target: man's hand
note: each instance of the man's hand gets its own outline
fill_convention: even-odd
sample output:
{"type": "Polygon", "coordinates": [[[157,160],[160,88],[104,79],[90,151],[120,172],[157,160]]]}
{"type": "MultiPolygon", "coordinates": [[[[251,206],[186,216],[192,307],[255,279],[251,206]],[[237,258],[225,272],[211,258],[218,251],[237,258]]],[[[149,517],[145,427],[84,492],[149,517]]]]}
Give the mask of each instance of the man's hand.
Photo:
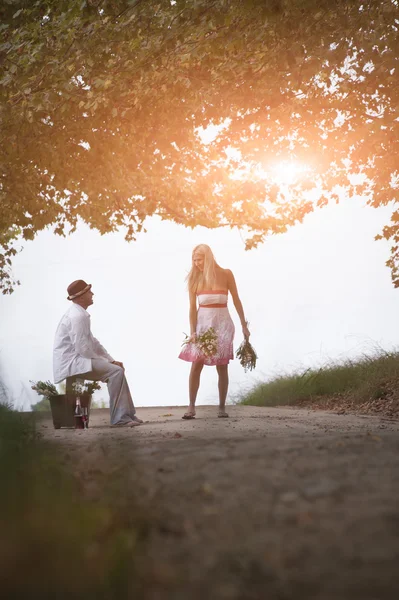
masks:
{"type": "Polygon", "coordinates": [[[118,361],[112,361],[111,365],[112,364],[116,364],[115,365],[119,366],[124,369],[124,366],[122,362],[118,361]]]}

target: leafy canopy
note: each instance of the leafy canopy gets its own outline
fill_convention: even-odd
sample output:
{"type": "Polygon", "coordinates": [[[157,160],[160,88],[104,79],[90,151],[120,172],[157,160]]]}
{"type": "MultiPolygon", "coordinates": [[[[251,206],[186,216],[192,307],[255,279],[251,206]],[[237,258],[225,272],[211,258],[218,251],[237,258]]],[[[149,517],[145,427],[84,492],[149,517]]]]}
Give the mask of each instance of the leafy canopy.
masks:
{"type": "MultiPolygon", "coordinates": [[[[0,139],[0,281],[4,294],[13,290],[11,261],[18,239],[32,239],[39,230],[51,225],[58,235],[74,230],[79,219],[104,233],[124,228],[127,240],[134,239],[148,216],[154,215],[189,226],[238,227],[246,231],[248,248],[260,243],[267,234],[283,232],[316,207],[324,204],[344,190],[348,195],[362,193],[373,207],[397,200],[399,140],[398,109],[398,1],[316,0],[3,0],[0,9],[0,139]],[[307,167],[290,185],[278,185],[270,169],[280,162],[294,161],[307,167]],[[204,142],[202,131],[215,125],[213,139],[204,142]]],[[[394,284],[399,286],[399,214],[397,210],[382,235],[394,241],[390,264],[394,284]]]]}

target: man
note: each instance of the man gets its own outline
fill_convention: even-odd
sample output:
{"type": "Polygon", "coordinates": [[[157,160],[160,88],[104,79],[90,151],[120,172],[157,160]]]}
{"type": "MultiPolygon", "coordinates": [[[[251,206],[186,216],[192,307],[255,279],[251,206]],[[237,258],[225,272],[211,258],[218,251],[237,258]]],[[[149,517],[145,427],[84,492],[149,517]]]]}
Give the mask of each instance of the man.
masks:
{"type": "Polygon", "coordinates": [[[123,363],[113,359],[96,338],[92,335],[90,325],[90,316],[86,309],[93,304],[93,293],[91,289],[91,285],[82,280],[76,280],[67,287],[68,299],[72,304],[59,323],[55,336],[53,358],[54,378],[55,384],[70,377],[107,382],[110,399],[110,418],[112,426],[136,426],[141,424],[142,420],[138,419],[125,375],[123,363]]]}

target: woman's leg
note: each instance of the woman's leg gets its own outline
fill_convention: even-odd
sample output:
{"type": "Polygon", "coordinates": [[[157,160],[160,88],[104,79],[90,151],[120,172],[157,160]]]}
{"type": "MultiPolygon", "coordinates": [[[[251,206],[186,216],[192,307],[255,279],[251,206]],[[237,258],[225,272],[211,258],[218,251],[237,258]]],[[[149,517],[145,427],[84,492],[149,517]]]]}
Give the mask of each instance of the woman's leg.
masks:
{"type": "Polygon", "coordinates": [[[228,388],[229,383],[228,370],[228,365],[217,365],[218,378],[219,400],[219,416],[227,416],[227,413],[225,411],[225,406],[228,388]]]}
{"type": "Polygon", "coordinates": [[[196,413],[195,408],[195,404],[200,383],[200,378],[203,367],[203,363],[199,362],[193,362],[191,367],[189,379],[189,406],[187,411],[184,415],[190,416],[194,416],[196,413]]]}

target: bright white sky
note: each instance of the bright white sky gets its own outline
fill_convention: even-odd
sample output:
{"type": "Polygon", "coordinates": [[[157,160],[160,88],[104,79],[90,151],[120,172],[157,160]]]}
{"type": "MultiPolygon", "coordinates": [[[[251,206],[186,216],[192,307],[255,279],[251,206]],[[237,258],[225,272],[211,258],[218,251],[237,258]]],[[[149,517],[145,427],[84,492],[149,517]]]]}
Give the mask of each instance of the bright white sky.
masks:
{"type": "MultiPolygon", "coordinates": [[[[29,380],[52,380],[52,343],[58,321],[68,307],[66,288],[71,281],[81,278],[93,284],[95,304],[90,308],[93,333],[116,359],[123,360],[136,406],[183,405],[187,402],[189,364],[177,359],[184,332],[188,332],[188,297],[184,279],[190,267],[192,247],[203,242],[211,246],[220,265],[233,270],[252,334],[251,340],[259,356],[257,370],[246,374],[236,359],[230,366],[230,401],[258,381],[263,381],[281,373],[368,353],[379,347],[389,350],[399,346],[399,329],[397,325],[398,290],[393,289],[385,262],[389,256],[389,243],[373,241],[374,236],[389,219],[390,209],[368,209],[362,201],[348,201],[319,210],[286,234],[272,237],[259,249],[246,252],[238,231],[191,229],[155,219],[148,221],[148,233],[140,235],[138,241],[128,244],[120,233],[102,237],[84,226],[66,240],[44,231],[16,257],[13,271],[22,284],[12,295],[0,297],[0,364],[2,377],[13,393],[17,406],[26,409],[40,398],[29,387],[29,380]]],[[[205,367],[198,399],[199,404],[217,404],[216,368],[205,367]]],[[[235,349],[242,339],[238,318],[231,304],[231,311],[236,327],[235,349]]],[[[105,385],[95,399],[108,399],[105,385]]]]}

